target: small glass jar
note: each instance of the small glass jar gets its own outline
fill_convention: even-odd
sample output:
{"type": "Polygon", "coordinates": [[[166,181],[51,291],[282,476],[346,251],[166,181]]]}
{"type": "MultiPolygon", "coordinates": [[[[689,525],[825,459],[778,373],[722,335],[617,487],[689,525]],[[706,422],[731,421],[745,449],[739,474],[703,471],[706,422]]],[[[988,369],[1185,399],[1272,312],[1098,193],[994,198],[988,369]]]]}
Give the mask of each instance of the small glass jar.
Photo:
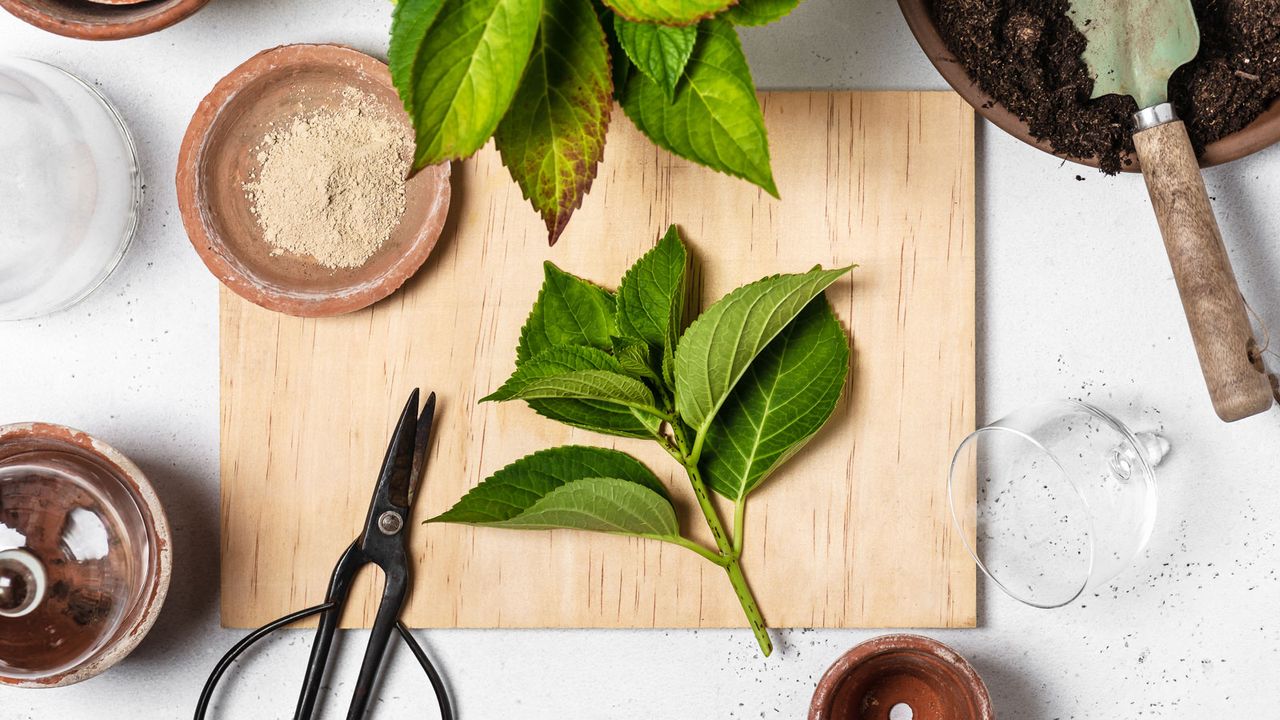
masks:
{"type": "Polygon", "coordinates": [[[143,186],[134,143],[118,112],[93,88],[58,68],[31,59],[0,59],[0,153],[5,169],[0,174],[0,320],[19,320],[42,316],[67,308],[87,296],[105,280],[121,260],[138,227],[143,186]]]}

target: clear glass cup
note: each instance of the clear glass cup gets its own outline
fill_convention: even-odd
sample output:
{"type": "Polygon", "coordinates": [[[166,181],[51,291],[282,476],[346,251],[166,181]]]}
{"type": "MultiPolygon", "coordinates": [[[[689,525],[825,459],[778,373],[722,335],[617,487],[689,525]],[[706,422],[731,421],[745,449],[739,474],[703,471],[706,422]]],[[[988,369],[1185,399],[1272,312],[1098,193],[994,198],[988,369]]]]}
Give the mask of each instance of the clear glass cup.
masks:
{"type": "Polygon", "coordinates": [[[1009,595],[1029,605],[1042,608],[1060,607],[1109,582],[1144,550],[1151,536],[1157,511],[1157,489],[1154,468],[1168,451],[1169,443],[1153,433],[1135,433],[1111,415],[1091,405],[1073,400],[1056,400],[1029,405],[969,435],[955,452],[947,484],[953,520],[978,567],[1009,595]]]}
{"type": "Polygon", "coordinates": [[[67,308],[87,296],[106,279],[122,258],[138,227],[143,183],[133,140],[119,115],[94,88],[58,68],[27,58],[0,58],[0,203],[0,321],[38,317],[67,308]]]}

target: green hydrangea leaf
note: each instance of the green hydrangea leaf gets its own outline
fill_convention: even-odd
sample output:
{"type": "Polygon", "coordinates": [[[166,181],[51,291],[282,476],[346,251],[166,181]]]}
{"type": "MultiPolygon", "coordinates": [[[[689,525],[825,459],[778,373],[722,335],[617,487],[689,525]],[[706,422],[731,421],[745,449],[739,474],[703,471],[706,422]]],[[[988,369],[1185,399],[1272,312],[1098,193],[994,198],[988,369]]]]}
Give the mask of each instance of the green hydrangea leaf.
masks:
{"type": "Polygon", "coordinates": [[[491,137],[510,106],[530,57],[540,20],[542,4],[540,0],[445,0],[437,7],[425,0],[408,0],[394,13],[390,54],[393,79],[416,129],[415,169],[472,155],[491,137]]]}
{"type": "MultiPolygon", "coordinates": [[[[573,427],[613,436],[651,438],[663,422],[648,413],[610,401],[591,398],[537,397],[527,399],[532,410],[544,417],[573,427]]],[[[621,363],[607,352],[591,347],[566,345],[551,348],[517,366],[516,370],[503,386],[482,401],[511,400],[517,396],[515,391],[533,381],[586,370],[594,370],[620,375],[626,372],[621,363]]]]}
{"type": "Polygon", "coordinates": [[[710,425],[699,465],[714,491],[738,503],[800,449],[820,430],[835,411],[850,369],[849,339],[826,299],[820,295],[809,302],[798,316],[756,357],[732,391],[710,425]]]}
{"type": "MultiPolygon", "coordinates": [[[[681,326],[673,322],[667,343],[663,349],[662,364],[663,377],[668,387],[674,392],[675,384],[675,354],[680,337],[679,331],[681,326]]],[[[681,319],[679,318],[673,318],[673,321],[681,319]]]]}
{"type": "Polygon", "coordinates": [[[660,360],[655,360],[654,348],[646,341],[631,337],[614,337],[613,342],[613,348],[614,356],[622,371],[635,378],[661,382],[656,369],[660,366],[660,360]]]}
{"type": "Polygon", "coordinates": [[[605,34],[608,48],[614,92],[614,99],[618,100],[629,79],[633,67],[622,48],[616,34],[615,23],[616,16],[607,6],[597,3],[595,7],[598,19],[605,34]]]}
{"type": "Polygon", "coordinates": [[[482,400],[487,401],[499,401],[517,399],[565,399],[588,400],[611,403],[639,410],[649,410],[654,408],[654,397],[642,381],[620,373],[606,370],[577,370],[548,375],[542,373],[540,368],[532,375],[526,366],[536,366],[533,360],[517,369],[511,378],[499,389],[482,400]]]}
{"type": "Polygon", "coordinates": [[[551,244],[556,242],[591,186],[604,150],[607,127],[613,103],[613,89],[606,37],[590,0],[544,0],[542,19],[534,44],[530,62],[508,111],[496,130],[495,143],[502,159],[525,196],[544,219],[551,244]]]}
{"type": "Polygon", "coordinates": [[[549,261],[544,266],[544,284],[522,330],[517,352],[517,364],[551,348],[562,345],[578,345],[591,346],[606,350],[612,347],[611,337],[618,335],[615,318],[615,302],[612,294],[593,284],[561,270],[549,261]]]}
{"type": "MultiPolygon", "coordinates": [[[[612,402],[587,399],[543,398],[526,400],[530,407],[544,417],[575,427],[616,436],[650,438],[662,423],[648,413],[636,413],[631,408],[612,402]]],[[[626,372],[619,361],[604,351],[591,347],[572,345],[563,345],[549,349],[520,364],[513,377],[498,391],[484,400],[497,400],[513,396],[508,386],[517,387],[532,380],[551,377],[577,371],[595,370],[621,374],[626,372]]]]}
{"type": "Polygon", "coordinates": [[[760,353],[792,322],[811,301],[852,268],[847,267],[830,270],[816,268],[806,273],[772,276],[736,289],[714,304],[691,324],[681,339],[675,355],[676,405],[680,417],[701,436],[705,433],[730,394],[760,353]]]}
{"type": "MultiPolygon", "coordinates": [[[[409,78],[414,76],[427,61],[423,53],[429,31],[444,4],[444,0],[400,0],[393,11],[392,32],[388,56],[388,62],[393,78],[409,78]]],[[[412,113],[414,85],[407,81],[402,86],[397,82],[404,105],[412,113]]]]}
{"type": "Polygon", "coordinates": [[[786,16],[799,5],[800,0],[740,0],[737,4],[727,10],[721,17],[736,25],[743,26],[759,26],[775,22],[786,16]]]}
{"type": "Polygon", "coordinates": [[[688,253],[674,224],[656,245],[632,265],[621,281],[616,295],[617,323],[620,334],[644,340],[658,349],[674,345],[672,331],[679,332],[679,324],[684,312],[687,288],[688,253]]]}
{"type": "Polygon", "coordinates": [[[636,126],[657,145],[692,161],[753,183],[777,198],[778,193],[771,169],[767,134],[750,71],[734,27],[725,20],[713,19],[699,23],[697,43],[685,71],[685,84],[673,100],[669,99],[664,88],[642,73],[637,73],[630,79],[622,101],[623,110],[636,126]]]}
{"type": "Polygon", "coordinates": [[[692,25],[678,27],[632,22],[615,15],[615,32],[621,48],[636,68],[665,90],[668,99],[674,99],[677,85],[682,76],[692,54],[697,38],[697,27],[692,25]]]}
{"type": "Polygon", "coordinates": [[[574,427],[594,432],[621,437],[652,439],[661,427],[661,420],[647,412],[632,410],[612,403],[585,400],[541,399],[528,401],[528,405],[543,417],[574,427]]]}
{"type": "Polygon", "coordinates": [[[584,446],[562,446],[529,455],[501,469],[470,491],[449,510],[427,521],[525,529],[579,529],[666,539],[679,536],[678,522],[664,485],[642,463],[621,452],[584,446]]]}
{"type": "Polygon", "coordinates": [[[717,14],[734,4],[738,0],[601,0],[619,16],[634,22],[656,23],[666,25],[688,25],[717,14]]]}
{"type": "Polygon", "coordinates": [[[679,524],[670,501],[639,485],[615,478],[588,478],[569,483],[551,492],[519,515],[503,523],[503,527],[533,530],[574,529],[659,539],[674,540],[679,534],[679,524]]]}

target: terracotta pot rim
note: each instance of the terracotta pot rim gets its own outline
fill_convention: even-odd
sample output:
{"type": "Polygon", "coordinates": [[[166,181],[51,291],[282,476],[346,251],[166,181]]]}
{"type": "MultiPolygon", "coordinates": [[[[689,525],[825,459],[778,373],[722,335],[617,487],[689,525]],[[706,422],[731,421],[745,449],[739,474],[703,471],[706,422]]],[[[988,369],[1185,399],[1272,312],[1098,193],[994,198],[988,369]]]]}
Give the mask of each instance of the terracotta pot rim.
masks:
{"type": "Polygon", "coordinates": [[[0,6],[23,21],[52,33],[77,39],[96,40],[115,40],[141,36],[167,28],[189,17],[206,5],[210,0],[169,0],[170,5],[157,12],[147,13],[145,8],[135,8],[136,3],[130,5],[102,4],[103,22],[91,22],[76,18],[64,16],[44,8],[31,6],[26,0],[0,0],[0,6]],[[118,21],[111,21],[106,19],[115,15],[129,17],[130,7],[136,16],[118,21]]]}
{"type": "MultiPolygon", "coordinates": [[[[969,74],[967,67],[954,56],[941,36],[927,5],[927,0],[898,0],[900,8],[914,36],[930,61],[951,87],[967,101],[983,117],[1023,142],[1062,159],[1093,167],[1099,167],[1097,157],[1083,158],[1054,151],[1048,142],[1033,137],[1027,124],[985,92],[969,74]]],[[[1201,167],[1210,167],[1233,161],[1280,142],[1280,98],[1244,128],[1207,145],[1200,161],[1201,167]]],[[[1131,163],[1123,166],[1124,171],[1136,172],[1141,171],[1136,158],[1130,154],[1131,163]]]]}
{"type": "Polygon", "coordinates": [[[420,174],[438,174],[442,190],[423,227],[435,230],[416,235],[414,241],[406,244],[402,255],[380,275],[361,283],[358,289],[340,293],[298,290],[265,283],[249,275],[224,255],[228,248],[205,221],[205,182],[200,170],[211,138],[225,107],[243,91],[265,76],[288,69],[301,61],[347,62],[356,64],[369,76],[393,89],[387,64],[353,48],[335,44],[290,44],[261,51],[223,77],[200,103],[186,132],[180,148],[177,176],[179,208],[190,242],[209,270],[228,288],[244,299],[271,310],[300,317],[323,317],[344,314],[365,308],[391,295],[420,269],[432,252],[441,235],[450,203],[450,165],[446,163],[426,168],[420,174]]]}
{"type": "Polygon", "coordinates": [[[809,720],[838,720],[830,715],[832,702],[837,690],[853,671],[867,662],[881,656],[892,654],[910,654],[922,656],[935,663],[945,665],[960,675],[977,706],[981,720],[994,720],[994,714],[986,685],[971,665],[958,653],[945,644],[925,636],[906,633],[898,633],[875,637],[858,644],[846,652],[829,667],[820,680],[815,691],[808,716],[809,720]]]}
{"type": "Polygon", "coordinates": [[[155,549],[147,584],[140,594],[138,602],[108,640],[81,664],[61,673],[37,680],[0,677],[0,685],[36,688],[60,687],[80,682],[100,674],[126,657],[137,647],[153,626],[164,604],[172,575],[172,538],[167,516],[152,485],[138,466],[112,446],[80,430],[52,423],[27,422],[0,426],[0,445],[21,442],[29,445],[29,449],[46,448],[66,451],[89,458],[103,465],[125,484],[142,510],[152,536],[152,544],[155,549]]]}

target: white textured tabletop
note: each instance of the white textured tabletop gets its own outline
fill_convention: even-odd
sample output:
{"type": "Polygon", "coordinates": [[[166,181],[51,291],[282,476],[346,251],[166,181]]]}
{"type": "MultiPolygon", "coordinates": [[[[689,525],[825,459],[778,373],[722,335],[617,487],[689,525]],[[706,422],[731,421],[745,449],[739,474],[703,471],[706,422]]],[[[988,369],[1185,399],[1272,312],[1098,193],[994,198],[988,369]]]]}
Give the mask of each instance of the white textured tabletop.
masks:
{"type": "MultiPolygon", "coordinates": [[[[930,632],[969,657],[991,689],[997,715],[1007,719],[1275,717],[1280,697],[1280,547],[1280,413],[1224,425],[1212,415],[1171,276],[1140,177],[1109,178],[1049,158],[982,124],[978,144],[978,318],[979,420],[985,423],[1037,397],[1068,396],[1091,399],[1139,429],[1160,428],[1174,444],[1161,472],[1160,518],[1148,553],[1112,586],[1057,612],[1025,608],[983,584],[978,630],[930,632]]],[[[43,419],[98,434],[136,460],[157,486],[175,529],[175,573],[170,598],[153,632],[121,666],[78,686],[52,690],[0,689],[0,719],[187,718],[211,665],[243,632],[220,629],[218,621],[218,453],[216,284],[185,239],[176,206],[173,175],[180,138],[198,101],[222,75],[260,49],[291,42],[333,40],[383,56],[391,6],[375,0],[213,0],[205,10],[174,28],[140,39],[98,45],[47,35],[0,12],[0,51],[48,61],[80,75],[113,100],[135,132],[147,181],[144,226],[122,266],[95,295],[71,310],[41,320],[0,325],[0,423],[43,419]]],[[[761,660],[749,631],[427,631],[418,634],[445,669],[463,719],[803,718],[817,678],[841,652],[877,632],[793,630],[777,633],[780,652],[761,660]]],[[[764,30],[743,33],[756,80],[764,88],[943,88],[890,0],[807,0],[793,16],[764,30]]],[[[1280,337],[1280,148],[1206,173],[1244,293],[1280,337]]],[[[220,697],[216,718],[282,718],[291,714],[311,634],[289,631],[239,666],[234,689],[220,697]]],[[[435,718],[428,691],[407,653],[398,652],[374,717],[435,718]]],[[[344,716],[358,653],[348,651],[334,676],[328,717],[344,716]]],[[[363,633],[348,635],[347,650],[363,645],[363,633]]]]}

